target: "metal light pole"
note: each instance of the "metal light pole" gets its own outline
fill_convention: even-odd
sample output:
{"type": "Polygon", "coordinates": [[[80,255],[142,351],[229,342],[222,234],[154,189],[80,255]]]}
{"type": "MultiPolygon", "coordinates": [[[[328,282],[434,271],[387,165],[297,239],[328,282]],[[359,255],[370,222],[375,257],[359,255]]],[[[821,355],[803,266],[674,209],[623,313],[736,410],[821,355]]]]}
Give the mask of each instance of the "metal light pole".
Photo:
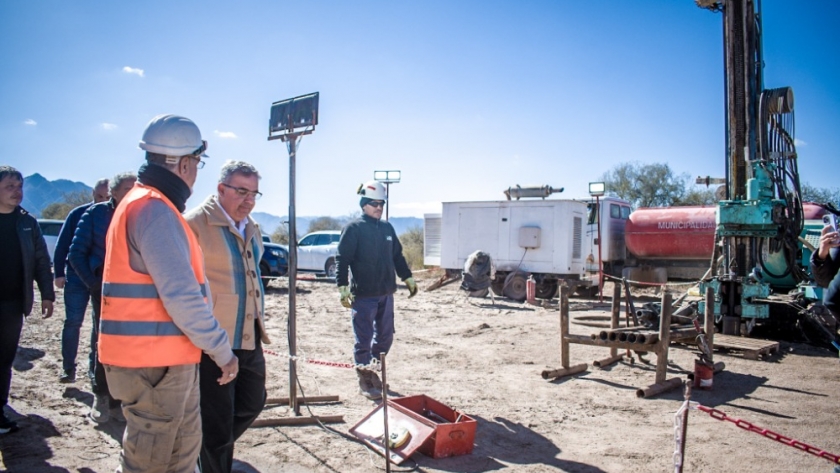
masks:
{"type": "Polygon", "coordinates": [[[374,179],[385,184],[386,190],[385,219],[388,222],[388,210],[390,206],[389,191],[389,187],[390,183],[399,183],[401,179],[401,171],[397,170],[386,170],[382,171],[374,171],[374,179]]]}
{"type": "MultiPolygon", "coordinates": [[[[307,399],[297,397],[296,350],[296,290],[297,260],[295,183],[296,169],[296,151],[297,143],[303,135],[311,134],[318,122],[318,110],[319,92],[272,103],[268,140],[280,140],[287,143],[289,156],[289,253],[288,257],[289,267],[289,308],[288,331],[289,357],[289,393],[288,404],[296,416],[301,416],[300,406],[307,399]]],[[[311,423],[316,423],[319,419],[311,418],[311,423]]],[[[291,423],[297,425],[303,422],[296,421],[291,423]]],[[[337,395],[330,400],[338,401],[337,395]]],[[[282,421],[276,425],[286,425],[282,421]]]]}

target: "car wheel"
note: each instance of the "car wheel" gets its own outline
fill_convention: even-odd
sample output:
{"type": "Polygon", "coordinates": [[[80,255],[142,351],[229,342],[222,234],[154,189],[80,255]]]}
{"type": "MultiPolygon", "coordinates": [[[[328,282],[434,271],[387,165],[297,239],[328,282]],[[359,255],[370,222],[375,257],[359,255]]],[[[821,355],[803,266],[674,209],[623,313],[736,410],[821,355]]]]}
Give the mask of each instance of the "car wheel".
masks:
{"type": "Polygon", "coordinates": [[[262,278],[263,288],[267,288],[271,280],[270,275],[270,269],[268,265],[264,263],[260,263],[260,271],[262,278]]]}
{"type": "Polygon", "coordinates": [[[536,288],[535,297],[542,299],[550,299],[554,298],[557,294],[559,289],[557,280],[545,280],[536,284],[536,288]]]}
{"type": "Polygon", "coordinates": [[[526,298],[526,285],[527,275],[523,272],[516,271],[511,273],[506,277],[503,293],[505,297],[518,301],[524,301],[526,298]]]}
{"type": "Polygon", "coordinates": [[[337,267],[335,261],[335,259],[331,257],[326,261],[324,270],[325,270],[326,277],[330,279],[335,280],[337,275],[337,267]]]}

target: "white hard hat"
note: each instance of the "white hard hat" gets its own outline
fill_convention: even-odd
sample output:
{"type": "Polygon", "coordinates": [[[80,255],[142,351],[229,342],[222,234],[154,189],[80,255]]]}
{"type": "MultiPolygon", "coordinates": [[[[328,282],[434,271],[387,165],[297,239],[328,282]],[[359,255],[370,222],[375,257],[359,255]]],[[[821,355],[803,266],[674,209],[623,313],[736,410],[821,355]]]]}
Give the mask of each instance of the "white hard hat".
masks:
{"type": "Polygon", "coordinates": [[[187,118],[175,115],[167,114],[154,117],[146,127],[139,145],[140,149],[153,153],[169,156],[199,155],[206,158],[204,152],[208,145],[202,139],[200,131],[194,122],[187,118]]]}
{"type": "Polygon", "coordinates": [[[364,183],[357,189],[357,194],[372,200],[380,200],[384,201],[387,200],[386,190],[384,186],[380,181],[372,180],[364,183]]]}

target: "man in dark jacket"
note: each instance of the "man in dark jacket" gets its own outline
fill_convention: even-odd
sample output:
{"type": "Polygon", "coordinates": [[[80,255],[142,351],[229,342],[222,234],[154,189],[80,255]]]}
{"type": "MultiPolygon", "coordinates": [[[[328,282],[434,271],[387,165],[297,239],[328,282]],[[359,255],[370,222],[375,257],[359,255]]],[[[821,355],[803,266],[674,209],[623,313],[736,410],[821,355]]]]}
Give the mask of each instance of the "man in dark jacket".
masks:
{"type": "Polygon", "coordinates": [[[76,360],[81,326],[83,322],[90,296],[90,292],[66,261],[72,239],[80,218],[89,207],[96,203],[108,201],[109,196],[108,179],[99,179],[93,189],[93,201],[79,206],[70,211],[60,231],[55,248],[53,265],[55,277],[55,287],[64,289],[65,317],[61,341],[62,365],[63,370],[59,380],[62,383],[74,383],[76,378],[76,360]]]}
{"type": "Polygon", "coordinates": [[[68,261],[91,295],[93,315],[90,344],[89,369],[88,373],[94,398],[89,416],[95,423],[105,423],[110,419],[112,412],[116,420],[123,421],[119,401],[110,399],[104,368],[97,358],[97,344],[101,306],[102,276],[106,250],[105,243],[108,229],[116,207],[134,185],[137,179],[137,175],[129,171],[115,175],[110,181],[111,200],[91,206],[81,217],[72,240],[68,257],[68,261]]]}
{"type": "Polygon", "coordinates": [[[410,269],[402,253],[402,247],[393,228],[387,221],[381,222],[381,218],[386,198],[385,187],[379,181],[370,181],[360,186],[357,192],[361,197],[360,204],[363,216],[348,223],[342,231],[336,256],[337,266],[337,280],[342,306],[352,309],[352,320],[355,339],[354,356],[361,395],[373,400],[380,399],[383,386],[376,372],[370,369],[372,359],[378,359],[382,353],[387,353],[393,343],[394,327],[393,295],[396,290],[395,272],[408,286],[410,298],[416,294],[417,288],[410,269]],[[352,272],[352,281],[348,281],[350,272],[352,272]]]}
{"type": "Polygon", "coordinates": [[[45,319],[52,315],[55,297],[49,254],[37,220],[19,206],[23,198],[23,175],[12,166],[0,165],[0,260],[2,264],[0,271],[0,434],[17,431],[17,423],[6,418],[5,411],[9,395],[13,363],[21,334],[24,316],[31,312],[34,300],[33,281],[37,281],[41,297],[41,312],[45,319]]]}

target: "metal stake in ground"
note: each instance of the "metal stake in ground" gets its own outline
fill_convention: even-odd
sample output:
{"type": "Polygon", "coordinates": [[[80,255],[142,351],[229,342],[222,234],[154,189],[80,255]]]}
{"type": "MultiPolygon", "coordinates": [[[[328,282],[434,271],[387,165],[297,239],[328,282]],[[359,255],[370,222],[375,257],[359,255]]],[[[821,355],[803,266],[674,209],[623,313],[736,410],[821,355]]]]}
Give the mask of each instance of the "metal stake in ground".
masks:
{"type": "Polygon", "coordinates": [[[380,354],[380,359],[382,378],[382,399],[384,426],[384,431],[383,440],[386,464],[386,473],[390,473],[390,440],[388,424],[388,407],[387,403],[388,399],[387,390],[387,379],[385,359],[386,355],[385,352],[380,354]]]}

